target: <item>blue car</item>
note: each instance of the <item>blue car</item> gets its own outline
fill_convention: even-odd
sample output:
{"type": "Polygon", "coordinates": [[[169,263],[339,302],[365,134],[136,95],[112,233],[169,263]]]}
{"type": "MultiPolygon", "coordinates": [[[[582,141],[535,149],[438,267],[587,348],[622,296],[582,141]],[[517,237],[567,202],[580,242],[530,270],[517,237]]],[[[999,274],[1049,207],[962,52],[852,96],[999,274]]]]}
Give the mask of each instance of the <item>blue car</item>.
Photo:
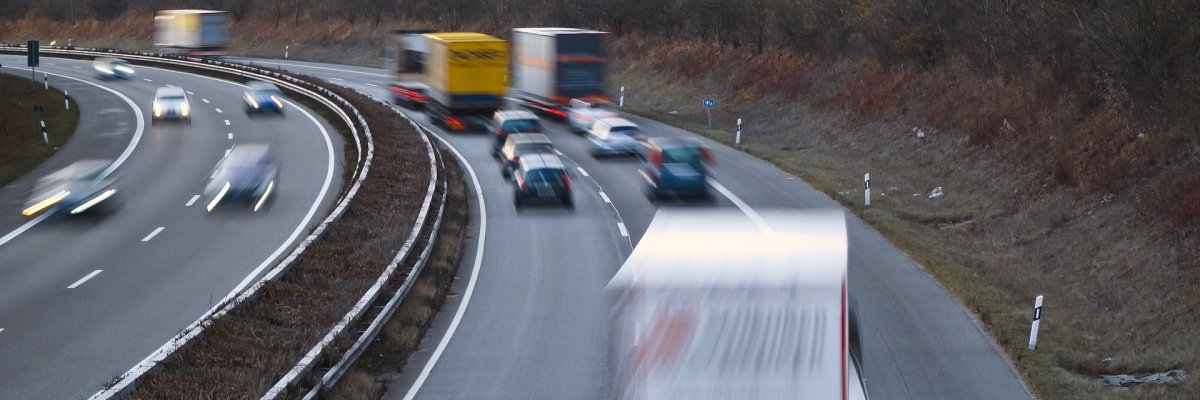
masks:
{"type": "Polygon", "coordinates": [[[247,89],[244,95],[244,100],[246,101],[245,110],[246,114],[251,117],[262,114],[268,114],[284,115],[284,101],[285,97],[280,89],[276,86],[270,83],[258,81],[246,83],[247,89]]]}
{"type": "Polygon", "coordinates": [[[275,190],[278,167],[272,159],[268,146],[264,144],[239,144],[234,147],[227,156],[220,161],[212,173],[204,190],[207,211],[211,212],[221,205],[237,205],[247,207],[254,212],[262,210],[275,190]]]}
{"type": "Polygon", "coordinates": [[[670,196],[683,197],[711,198],[708,186],[708,181],[714,161],[711,149],[698,139],[683,137],[665,137],[649,139],[645,154],[642,158],[643,166],[641,174],[647,183],[648,193],[653,200],[670,196]]]}

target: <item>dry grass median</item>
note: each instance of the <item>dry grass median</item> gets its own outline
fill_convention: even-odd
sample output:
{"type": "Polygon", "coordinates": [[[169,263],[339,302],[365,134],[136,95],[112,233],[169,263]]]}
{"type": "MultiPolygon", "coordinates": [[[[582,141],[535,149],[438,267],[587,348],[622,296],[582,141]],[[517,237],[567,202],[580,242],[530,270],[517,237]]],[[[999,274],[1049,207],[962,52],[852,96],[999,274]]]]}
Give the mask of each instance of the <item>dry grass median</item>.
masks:
{"type": "Polygon", "coordinates": [[[29,79],[7,74],[0,74],[0,138],[0,181],[0,185],[5,185],[31,171],[52,155],[60,147],[68,141],[75,129],[79,119],[78,107],[73,107],[69,110],[64,109],[64,94],[52,87],[46,91],[41,81],[32,86],[29,79]],[[35,116],[33,105],[43,105],[42,119],[46,122],[49,145],[44,141],[39,123],[35,116]]]}

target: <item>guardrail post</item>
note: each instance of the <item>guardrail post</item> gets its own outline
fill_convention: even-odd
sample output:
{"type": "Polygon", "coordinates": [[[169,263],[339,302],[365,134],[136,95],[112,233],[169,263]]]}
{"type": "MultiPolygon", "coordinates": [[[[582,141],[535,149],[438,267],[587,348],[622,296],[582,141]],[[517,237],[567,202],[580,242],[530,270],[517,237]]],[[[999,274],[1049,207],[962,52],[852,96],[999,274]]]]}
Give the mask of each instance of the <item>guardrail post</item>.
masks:
{"type": "Polygon", "coordinates": [[[69,91],[64,90],[64,107],[67,111],[68,110],[70,109],[69,102],[69,91]]]}
{"type": "Polygon", "coordinates": [[[1035,300],[1034,314],[1028,346],[1028,350],[1035,350],[1036,348],[1037,336],[1040,324],[1043,302],[1043,295],[1038,295],[1035,300]]]}
{"type": "Polygon", "coordinates": [[[871,205],[870,202],[871,201],[870,194],[870,176],[867,172],[864,176],[864,208],[869,209],[871,205]]]}

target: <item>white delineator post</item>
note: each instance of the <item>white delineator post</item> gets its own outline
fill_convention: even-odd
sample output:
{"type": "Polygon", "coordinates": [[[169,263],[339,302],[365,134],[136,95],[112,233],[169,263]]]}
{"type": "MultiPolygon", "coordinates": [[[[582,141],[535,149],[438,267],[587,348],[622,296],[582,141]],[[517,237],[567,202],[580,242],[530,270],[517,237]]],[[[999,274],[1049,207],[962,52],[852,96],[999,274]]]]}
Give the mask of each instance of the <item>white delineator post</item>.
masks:
{"type": "Polygon", "coordinates": [[[289,45],[285,45],[284,58],[287,59],[288,59],[289,49],[289,45]]]}
{"type": "Polygon", "coordinates": [[[48,136],[45,123],[44,121],[38,121],[40,122],[41,130],[42,136],[43,134],[44,143],[48,145],[48,136]]]}
{"type": "Polygon", "coordinates": [[[48,74],[45,74],[44,72],[44,86],[45,90],[48,90],[48,74]]]}
{"type": "Polygon", "coordinates": [[[740,117],[737,121],[735,137],[735,145],[739,145],[740,147],[742,128],[742,120],[740,117]]]}
{"type": "Polygon", "coordinates": [[[64,91],[64,107],[67,111],[68,110],[70,109],[69,104],[69,91],[64,91]]]}
{"type": "Polygon", "coordinates": [[[619,108],[623,108],[624,99],[625,95],[625,88],[623,85],[621,88],[620,86],[619,104],[619,108]]]}
{"type": "Polygon", "coordinates": [[[864,208],[870,208],[870,185],[869,181],[870,177],[869,172],[864,175],[864,208]]]}
{"type": "Polygon", "coordinates": [[[1037,336],[1042,312],[1043,302],[1043,295],[1038,295],[1035,300],[1034,315],[1031,330],[1028,346],[1028,350],[1033,350],[1036,348],[1037,336]]]}

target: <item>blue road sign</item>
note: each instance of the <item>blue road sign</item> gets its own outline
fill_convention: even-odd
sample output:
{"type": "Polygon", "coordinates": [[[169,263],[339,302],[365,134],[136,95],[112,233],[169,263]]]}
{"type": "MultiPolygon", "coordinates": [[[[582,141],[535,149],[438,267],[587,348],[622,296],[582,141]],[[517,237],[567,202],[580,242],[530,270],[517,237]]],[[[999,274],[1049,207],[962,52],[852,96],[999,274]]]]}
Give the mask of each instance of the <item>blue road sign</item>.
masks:
{"type": "Polygon", "coordinates": [[[713,99],[709,98],[705,98],[703,101],[703,105],[706,107],[711,108],[715,106],[715,102],[713,99]]]}

